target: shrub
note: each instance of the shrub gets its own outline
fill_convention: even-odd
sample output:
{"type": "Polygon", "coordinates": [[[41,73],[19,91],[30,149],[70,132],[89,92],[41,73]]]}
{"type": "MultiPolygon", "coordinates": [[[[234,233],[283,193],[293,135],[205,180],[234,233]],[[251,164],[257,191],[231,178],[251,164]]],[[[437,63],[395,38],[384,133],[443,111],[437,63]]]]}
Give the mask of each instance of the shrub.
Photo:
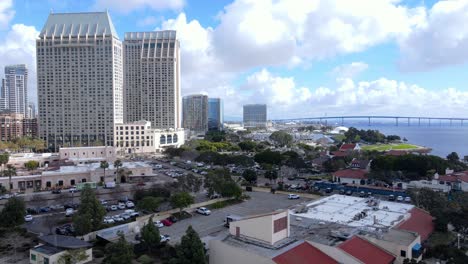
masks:
{"type": "Polygon", "coordinates": [[[149,256],[145,254],[146,255],[142,255],[136,260],[140,263],[145,264],[150,264],[154,263],[154,260],[149,256]]]}

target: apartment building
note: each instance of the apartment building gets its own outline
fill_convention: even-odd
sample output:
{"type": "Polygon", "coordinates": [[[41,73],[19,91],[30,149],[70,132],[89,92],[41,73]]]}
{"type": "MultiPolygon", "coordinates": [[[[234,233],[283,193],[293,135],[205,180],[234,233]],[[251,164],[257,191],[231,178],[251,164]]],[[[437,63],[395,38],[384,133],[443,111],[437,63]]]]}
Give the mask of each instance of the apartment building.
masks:
{"type": "Polygon", "coordinates": [[[124,66],[125,98],[124,102],[125,112],[125,123],[137,122],[141,120],[145,120],[150,121],[153,129],[173,129],[178,130],[181,126],[180,117],[181,113],[180,98],[180,57],[179,42],[176,36],[176,31],[170,30],[163,31],[143,32],[133,32],[125,33],[124,46],[124,66]]]}
{"type": "Polygon", "coordinates": [[[191,95],[183,97],[183,128],[188,129],[192,131],[203,133],[208,130],[208,97],[205,95],[198,94],[200,95],[191,95]]]}
{"type": "Polygon", "coordinates": [[[24,64],[20,64],[18,65],[11,65],[5,66],[4,72],[5,74],[5,78],[2,82],[2,89],[0,92],[0,111],[9,111],[10,113],[14,113],[21,114],[28,117],[28,90],[27,86],[28,76],[28,70],[24,64]]]}
{"type": "Polygon", "coordinates": [[[51,13],[42,29],[36,42],[39,131],[40,137],[46,141],[48,148],[56,150],[60,147],[104,145],[113,146],[114,130],[114,124],[123,122],[123,85],[122,44],[107,12],[89,12],[85,13],[51,13]]]}

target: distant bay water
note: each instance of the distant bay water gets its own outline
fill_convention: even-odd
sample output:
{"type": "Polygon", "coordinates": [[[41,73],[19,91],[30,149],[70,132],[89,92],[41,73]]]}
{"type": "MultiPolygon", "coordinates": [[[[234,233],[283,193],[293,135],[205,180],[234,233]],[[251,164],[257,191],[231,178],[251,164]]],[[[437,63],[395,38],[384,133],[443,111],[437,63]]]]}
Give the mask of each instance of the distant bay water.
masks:
{"type": "Polygon", "coordinates": [[[468,155],[468,121],[462,127],[459,122],[455,122],[451,125],[446,123],[433,122],[430,126],[426,123],[419,126],[416,122],[409,125],[401,120],[399,126],[396,126],[395,123],[383,122],[376,122],[372,121],[370,127],[367,122],[345,122],[343,125],[347,127],[355,127],[361,129],[371,129],[378,130],[386,135],[397,135],[408,140],[408,142],[414,144],[431,148],[432,150],[431,154],[442,157],[446,157],[450,153],[454,151],[462,158],[466,155],[468,155]]]}

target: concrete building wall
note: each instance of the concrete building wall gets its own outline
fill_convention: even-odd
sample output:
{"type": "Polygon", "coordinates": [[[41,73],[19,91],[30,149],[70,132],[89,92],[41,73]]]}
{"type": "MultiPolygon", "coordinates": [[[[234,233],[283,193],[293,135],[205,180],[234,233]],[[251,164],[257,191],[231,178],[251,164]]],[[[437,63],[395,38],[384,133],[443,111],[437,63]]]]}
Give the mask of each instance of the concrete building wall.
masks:
{"type": "Polygon", "coordinates": [[[116,151],[114,147],[110,146],[99,146],[95,147],[81,147],[59,148],[59,155],[61,160],[68,160],[73,161],[78,163],[82,163],[86,161],[92,161],[101,160],[105,161],[112,162],[116,160],[116,151]]]}
{"type": "Polygon", "coordinates": [[[274,264],[275,262],[268,258],[240,249],[241,248],[231,246],[219,240],[211,240],[209,247],[210,248],[209,261],[210,264],[245,264],[249,263],[262,264],[274,264]]]}
{"type": "MultiPolygon", "coordinates": [[[[289,237],[290,233],[290,224],[289,226],[290,220],[288,211],[285,211],[285,212],[273,215],[272,218],[273,224],[274,222],[285,217],[287,218],[286,228],[278,232],[274,232],[274,231],[272,228],[272,244],[274,244],[279,241],[285,238],[289,237]]],[[[274,224],[273,225],[273,229],[274,228],[274,224]]]]}
{"type": "MultiPolygon", "coordinates": [[[[363,238],[393,254],[396,258],[395,263],[402,264],[405,258],[413,259],[412,253],[412,249],[414,245],[418,243],[421,244],[420,237],[421,236],[417,236],[413,242],[409,245],[408,246],[402,245],[396,242],[379,239],[373,237],[365,236],[363,238]],[[401,256],[401,251],[405,251],[406,256],[404,257],[401,256]]],[[[422,255],[415,259],[418,260],[418,261],[422,259],[422,255]]]]}
{"type": "Polygon", "coordinates": [[[231,235],[237,236],[236,235],[237,230],[239,229],[241,238],[243,236],[255,240],[257,240],[271,244],[273,244],[273,223],[271,217],[256,217],[254,218],[246,219],[233,222],[230,223],[229,231],[231,235]]]}

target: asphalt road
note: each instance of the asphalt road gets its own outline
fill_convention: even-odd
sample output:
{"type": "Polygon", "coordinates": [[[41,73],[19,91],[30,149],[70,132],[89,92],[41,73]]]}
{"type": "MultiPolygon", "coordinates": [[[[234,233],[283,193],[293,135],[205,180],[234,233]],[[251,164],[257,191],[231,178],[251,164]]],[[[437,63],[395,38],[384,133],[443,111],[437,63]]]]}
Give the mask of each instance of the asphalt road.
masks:
{"type": "Polygon", "coordinates": [[[220,209],[212,210],[211,215],[207,216],[194,213],[192,218],[180,221],[168,227],[164,227],[160,229],[160,234],[167,234],[171,236],[171,243],[174,244],[180,241],[180,238],[184,235],[187,228],[190,224],[197,231],[200,237],[202,237],[219,232],[225,229],[224,225],[224,221],[227,215],[231,214],[245,216],[270,212],[279,209],[286,209],[294,206],[302,202],[309,201],[312,199],[302,198],[302,197],[298,200],[288,200],[287,195],[266,193],[262,192],[248,192],[247,194],[252,198],[245,202],[220,209]]]}

